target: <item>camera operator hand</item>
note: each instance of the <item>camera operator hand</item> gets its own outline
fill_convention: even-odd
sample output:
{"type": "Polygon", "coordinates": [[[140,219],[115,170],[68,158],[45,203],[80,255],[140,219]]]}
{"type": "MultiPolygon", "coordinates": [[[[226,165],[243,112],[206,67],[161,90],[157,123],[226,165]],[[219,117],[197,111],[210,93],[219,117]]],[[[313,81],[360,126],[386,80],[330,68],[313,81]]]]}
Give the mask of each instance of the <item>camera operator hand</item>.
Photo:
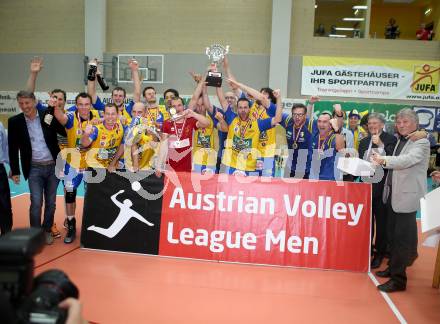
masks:
{"type": "Polygon", "coordinates": [[[60,303],[59,306],[61,308],[67,309],[68,313],[66,324],[88,324],[88,320],[87,322],[82,316],[82,306],[78,299],[72,298],[67,298],[60,303]]]}

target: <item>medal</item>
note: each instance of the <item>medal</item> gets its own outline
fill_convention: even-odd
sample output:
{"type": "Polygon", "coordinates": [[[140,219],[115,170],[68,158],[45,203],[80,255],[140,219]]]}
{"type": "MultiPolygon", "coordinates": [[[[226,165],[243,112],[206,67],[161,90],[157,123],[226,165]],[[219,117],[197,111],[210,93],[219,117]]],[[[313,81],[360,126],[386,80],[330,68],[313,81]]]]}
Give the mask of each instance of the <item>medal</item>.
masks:
{"type": "Polygon", "coordinates": [[[169,111],[172,117],[173,116],[177,113],[177,112],[175,108],[173,106],[172,109],[171,107],[169,111]]]}
{"type": "Polygon", "coordinates": [[[183,122],[182,126],[179,130],[175,121],[173,121],[175,130],[175,134],[177,139],[175,142],[175,148],[180,148],[181,146],[180,139],[181,141],[181,136],[182,136],[186,121],[186,117],[183,122]]]}
{"type": "Polygon", "coordinates": [[[244,140],[246,132],[252,121],[253,120],[249,119],[248,120],[244,126],[244,128],[241,124],[241,120],[239,120],[239,121],[240,139],[238,143],[240,147],[243,147],[245,145],[245,141],[244,140]]]}
{"type": "Polygon", "coordinates": [[[303,136],[303,132],[299,130],[301,130],[304,124],[304,123],[300,125],[300,126],[296,131],[295,126],[293,123],[292,129],[295,135],[294,143],[293,143],[292,147],[294,150],[298,149],[298,145],[297,143],[300,135],[303,136]]]}
{"type": "Polygon", "coordinates": [[[50,125],[53,119],[53,115],[49,114],[46,114],[44,118],[44,122],[48,125],[50,125]]]}
{"type": "Polygon", "coordinates": [[[322,142],[321,141],[321,137],[319,133],[318,136],[318,158],[321,159],[323,158],[324,154],[324,150],[325,142],[329,139],[332,134],[332,132],[328,132],[330,133],[324,138],[322,142]]]}
{"type": "MultiPolygon", "coordinates": [[[[150,111],[150,108],[147,108],[146,113],[148,115],[148,119],[150,122],[150,123],[154,125],[156,122],[158,118],[158,110],[155,110],[154,116],[150,111]]],[[[155,107],[154,109],[156,109],[155,107]]]]}

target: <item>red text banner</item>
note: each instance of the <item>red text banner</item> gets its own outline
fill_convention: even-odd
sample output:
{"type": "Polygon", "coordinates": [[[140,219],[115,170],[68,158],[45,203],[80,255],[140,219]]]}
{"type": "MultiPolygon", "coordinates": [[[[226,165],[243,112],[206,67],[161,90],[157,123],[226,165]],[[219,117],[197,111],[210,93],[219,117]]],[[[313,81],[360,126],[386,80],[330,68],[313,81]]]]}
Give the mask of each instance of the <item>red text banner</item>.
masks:
{"type": "Polygon", "coordinates": [[[368,272],[369,262],[371,204],[371,185],[362,183],[357,183],[287,179],[241,178],[226,175],[204,176],[193,174],[179,174],[179,183],[167,179],[163,199],[160,235],[159,254],[164,255],[222,261],[289,266],[368,272]]]}

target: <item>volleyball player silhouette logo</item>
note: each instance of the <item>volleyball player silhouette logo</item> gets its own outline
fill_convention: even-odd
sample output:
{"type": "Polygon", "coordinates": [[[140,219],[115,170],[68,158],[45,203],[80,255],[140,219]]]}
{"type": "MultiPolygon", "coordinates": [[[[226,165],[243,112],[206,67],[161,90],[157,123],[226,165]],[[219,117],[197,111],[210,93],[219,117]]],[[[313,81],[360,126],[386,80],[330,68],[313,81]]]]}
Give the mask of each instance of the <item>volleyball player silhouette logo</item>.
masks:
{"type": "Polygon", "coordinates": [[[148,221],[144,218],[138,213],[131,208],[133,204],[131,200],[125,199],[122,203],[115,198],[125,190],[121,190],[115,194],[110,198],[116,206],[120,208],[120,211],[118,215],[111,226],[107,228],[104,228],[93,225],[88,227],[87,230],[94,231],[109,238],[115,237],[125,226],[131,218],[135,218],[145,224],[149,226],[154,226],[154,224],[148,221]]]}

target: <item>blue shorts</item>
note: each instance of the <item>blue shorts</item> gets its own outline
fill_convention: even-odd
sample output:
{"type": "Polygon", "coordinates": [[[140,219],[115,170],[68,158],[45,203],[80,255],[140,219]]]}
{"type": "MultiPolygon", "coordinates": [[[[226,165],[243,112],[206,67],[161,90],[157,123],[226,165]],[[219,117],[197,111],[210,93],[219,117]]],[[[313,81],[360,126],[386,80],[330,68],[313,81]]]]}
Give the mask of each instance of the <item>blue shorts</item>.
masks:
{"type": "Polygon", "coordinates": [[[81,183],[83,179],[84,174],[84,170],[81,170],[74,168],[67,163],[65,164],[64,173],[64,181],[63,179],[64,186],[67,192],[71,192],[78,188],[81,183]]]}

